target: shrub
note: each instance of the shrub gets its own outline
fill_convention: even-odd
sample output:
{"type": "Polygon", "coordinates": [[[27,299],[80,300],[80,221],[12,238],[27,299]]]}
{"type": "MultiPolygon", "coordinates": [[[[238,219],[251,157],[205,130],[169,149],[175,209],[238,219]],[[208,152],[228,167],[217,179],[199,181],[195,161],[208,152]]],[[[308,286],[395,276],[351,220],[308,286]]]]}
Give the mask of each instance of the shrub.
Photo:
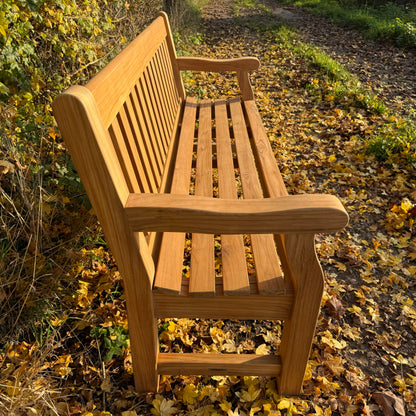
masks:
{"type": "Polygon", "coordinates": [[[3,0],[0,4],[0,200],[1,207],[0,240],[0,260],[2,284],[0,290],[2,335],[15,327],[5,324],[5,320],[13,324],[22,314],[30,293],[34,294],[41,286],[53,290],[55,255],[68,231],[68,208],[82,193],[80,182],[55,125],[51,105],[56,95],[73,83],[82,83],[89,78],[152,20],[161,7],[161,0],[127,2],[123,0],[3,0]]]}

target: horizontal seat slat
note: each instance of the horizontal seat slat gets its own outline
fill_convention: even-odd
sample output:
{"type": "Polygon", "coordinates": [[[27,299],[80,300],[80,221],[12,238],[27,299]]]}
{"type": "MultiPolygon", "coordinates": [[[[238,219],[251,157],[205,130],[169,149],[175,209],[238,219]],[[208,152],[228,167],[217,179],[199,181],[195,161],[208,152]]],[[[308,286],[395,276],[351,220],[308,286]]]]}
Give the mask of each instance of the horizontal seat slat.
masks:
{"type": "Polygon", "coordinates": [[[286,196],[288,194],[274,156],[260,116],[256,105],[254,101],[245,101],[244,106],[250,128],[253,138],[253,150],[258,161],[258,169],[261,176],[265,192],[267,197],[273,197],[286,196]]]}
{"type": "MultiPolygon", "coordinates": [[[[185,238],[185,233],[163,233],[159,256],[154,282],[154,289],[161,292],[167,293],[180,294],[182,283],[182,274],[185,238]]],[[[190,181],[195,124],[197,105],[196,100],[192,98],[188,98],[185,104],[182,127],[180,134],[176,161],[173,173],[171,192],[179,194],[188,194],[190,181]]]]}
{"type": "MultiPolygon", "coordinates": [[[[225,101],[219,101],[215,103],[216,148],[217,155],[219,198],[224,198],[237,199],[237,190],[229,127],[229,122],[226,103],[225,101]]],[[[242,235],[221,235],[221,242],[223,289],[225,295],[248,295],[250,291],[246,261],[244,244],[242,235]]]]}
{"type": "MultiPolygon", "coordinates": [[[[248,135],[247,128],[241,102],[238,98],[230,101],[230,108],[232,123],[236,145],[238,162],[244,197],[251,199],[259,199],[263,198],[263,194],[256,167],[248,135]]],[[[273,235],[259,235],[255,234],[250,236],[258,286],[259,293],[263,295],[268,295],[280,293],[285,290],[284,283],[275,246],[273,235]]]]}
{"type": "MultiPolygon", "coordinates": [[[[204,234],[193,233],[192,238],[191,260],[189,293],[190,296],[215,296],[215,290],[214,235],[204,234]]],[[[195,179],[195,195],[212,197],[213,192],[212,179],[212,120],[211,116],[212,110],[212,105],[210,100],[203,100],[199,106],[198,132],[197,153],[197,159],[195,179]]]]}

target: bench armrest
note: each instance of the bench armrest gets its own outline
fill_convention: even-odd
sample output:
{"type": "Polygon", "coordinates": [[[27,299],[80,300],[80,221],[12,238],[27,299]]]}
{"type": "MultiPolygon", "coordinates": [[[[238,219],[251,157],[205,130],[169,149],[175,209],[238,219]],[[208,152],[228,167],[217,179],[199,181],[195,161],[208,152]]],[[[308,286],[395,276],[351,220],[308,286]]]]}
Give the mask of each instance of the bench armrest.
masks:
{"type": "Polygon", "coordinates": [[[257,70],[260,64],[258,59],[254,57],[249,57],[229,59],[213,59],[194,57],[178,57],[177,60],[179,70],[204,71],[210,72],[247,71],[257,70]]]}
{"type": "Polygon", "coordinates": [[[177,63],[180,70],[202,71],[213,72],[222,72],[233,71],[237,72],[237,77],[243,100],[253,100],[254,96],[249,79],[249,71],[255,70],[259,68],[259,60],[254,57],[249,57],[229,59],[213,59],[193,57],[177,57],[177,63]]]}
{"type": "Polygon", "coordinates": [[[308,194],[285,196],[277,198],[255,199],[222,199],[198,196],[163,194],[130,194],[125,206],[125,211],[133,231],[188,232],[214,234],[264,234],[315,233],[334,232],[342,229],[348,224],[348,215],[341,203],[335,196],[323,194],[308,194]]]}

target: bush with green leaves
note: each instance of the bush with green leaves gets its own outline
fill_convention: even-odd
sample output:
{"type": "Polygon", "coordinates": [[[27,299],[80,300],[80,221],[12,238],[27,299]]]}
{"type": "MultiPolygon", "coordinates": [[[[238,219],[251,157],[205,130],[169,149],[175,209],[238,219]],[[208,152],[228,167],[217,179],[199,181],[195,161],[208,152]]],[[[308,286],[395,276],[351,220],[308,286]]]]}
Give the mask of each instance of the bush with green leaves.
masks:
{"type": "MultiPolygon", "coordinates": [[[[3,320],[15,320],[22,315],[29,293],[43,285],[53,290],[54,269],[62,270],[54,258],[62,243],[71,213],[67,209],[73,203],[80,204],[85,200],[79,179],[54,121],[51,104],[58,94],[72,84],[83,84],[133,39],[152,20],[161,8],[162,0],[137,1],[113,0],[1,0],[0,5],[0,204],[1,208],[0,225],[0,267],[1,293],[0,326],[7,328],[3,320]]],[[[87,204],[84,213],[90,208],[87,204]]]]}

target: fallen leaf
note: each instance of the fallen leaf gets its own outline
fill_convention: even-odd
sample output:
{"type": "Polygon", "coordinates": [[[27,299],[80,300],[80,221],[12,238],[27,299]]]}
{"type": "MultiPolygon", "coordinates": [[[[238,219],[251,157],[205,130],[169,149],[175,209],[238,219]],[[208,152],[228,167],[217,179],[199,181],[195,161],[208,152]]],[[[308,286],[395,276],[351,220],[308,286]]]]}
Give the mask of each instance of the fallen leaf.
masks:
{"type": "Polygon", "coordinates": [[[403,399],[395,395],[390,391],[386,390],[381,392],[376,392],[372,395],[374,399],[377,403],[382,408],[384,416],[394,416],[394,410],[401,416],[406,416],[405,408],[403,399]]]}
{"type": "Polygon", "coordinates": [[[334,296],[325,304],[326,308],[329,315],[335,319],[340,320],[344,314],[345,313],[345,309],[340,300],[335,296],[334,296]]]}

